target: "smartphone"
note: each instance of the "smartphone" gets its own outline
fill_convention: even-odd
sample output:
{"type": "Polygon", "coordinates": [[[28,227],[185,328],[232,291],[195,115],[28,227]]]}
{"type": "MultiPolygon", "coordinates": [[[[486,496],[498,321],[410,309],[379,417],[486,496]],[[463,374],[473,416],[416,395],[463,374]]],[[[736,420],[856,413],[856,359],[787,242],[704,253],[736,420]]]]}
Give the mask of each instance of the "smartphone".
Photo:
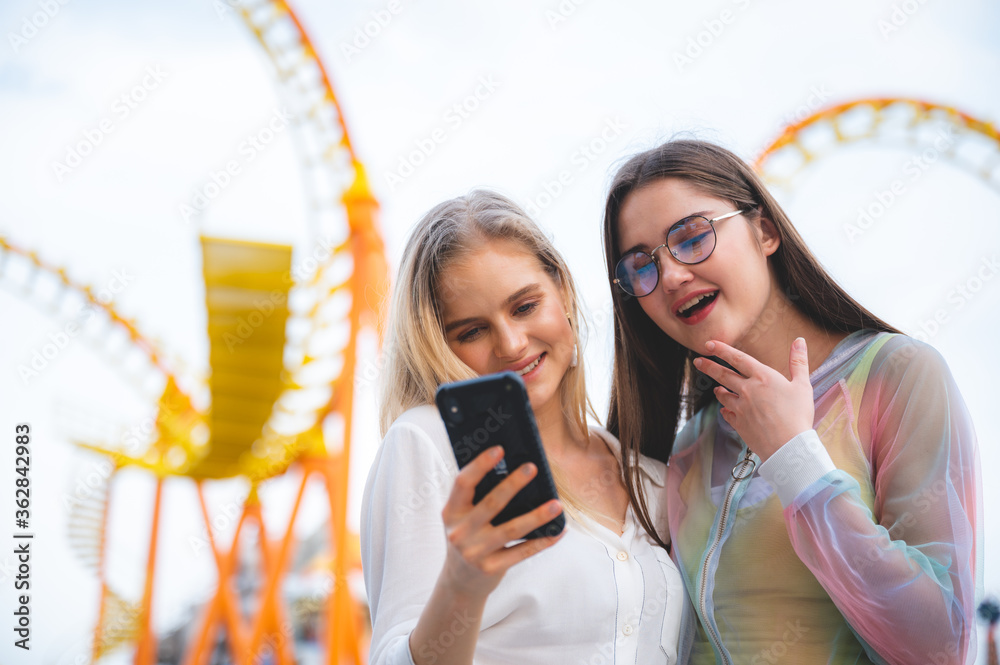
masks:
{"type": "MultiPolygon", "coordinates": [[[[502,445],[505,457],[479,482],[474,495],[474,504],[478,502],[523,463],[533,462],[538,470],[536,475],[490,523],[498,526],[543,504],[558,497],[523,381],[516,373],[509,371],[441,385],[437,390],[435,400],[446,427],[458,465],[461,469],[489,447],[502,445]]],[[[535,538],[560,534],[565,526],[565,515],[561,513],[551,521],[527,534],[524,538],[535,538]]]]}

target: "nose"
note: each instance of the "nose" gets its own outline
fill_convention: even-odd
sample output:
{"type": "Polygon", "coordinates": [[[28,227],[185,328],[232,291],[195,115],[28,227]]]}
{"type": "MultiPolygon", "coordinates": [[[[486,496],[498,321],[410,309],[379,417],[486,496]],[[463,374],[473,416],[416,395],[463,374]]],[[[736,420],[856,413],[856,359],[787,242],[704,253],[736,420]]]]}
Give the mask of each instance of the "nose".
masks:
{"type": "Polygon", "coordinates": [[[516,322],[506,321],[495,326],[496,336],[494,354],[501,360],[517,360],[525,354],[528,344],[528,337],[516,322]]]}
{"type": "Polygon", "coordinates": [[[664,244],[653,249],[650,254],[656,259],[659,271],[659,282],[658,287],[670,292],[675,291],[693,277],[689,266],[676,260],[664,244]],[[662,249],[666,251],[659,252],[662,249]]]}

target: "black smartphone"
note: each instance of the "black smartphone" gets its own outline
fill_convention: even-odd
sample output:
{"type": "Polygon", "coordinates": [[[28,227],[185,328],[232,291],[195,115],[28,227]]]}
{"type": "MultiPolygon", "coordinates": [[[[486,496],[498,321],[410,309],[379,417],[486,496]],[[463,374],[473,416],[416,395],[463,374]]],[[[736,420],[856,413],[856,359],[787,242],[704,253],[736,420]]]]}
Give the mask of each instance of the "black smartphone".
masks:
{"type": "MultiPolygon", "coordinates": [[[[479,482],[474,495],[474,504],[478,502],[521,464],[532,461],[539,472],[507,505],[491,522],[496,527],[551,500],[558,497],[523,381],[516,373],[509,371],[441,385],[437,390],[435,401],[445,424],[458,465],[461,469],[489,447],[502,445],[505,457],[479,482]]],[[[560,534],[565,526],[565,516],[561,513],[551,521],[527,534],[524,538],[535,538],[560,534]]]]}

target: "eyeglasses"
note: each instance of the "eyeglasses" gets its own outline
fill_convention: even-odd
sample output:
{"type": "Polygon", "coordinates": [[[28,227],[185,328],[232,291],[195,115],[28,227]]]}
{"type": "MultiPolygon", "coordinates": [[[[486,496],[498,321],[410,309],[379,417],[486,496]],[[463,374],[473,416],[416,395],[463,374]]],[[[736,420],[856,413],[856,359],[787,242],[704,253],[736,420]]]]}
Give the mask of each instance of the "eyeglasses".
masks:
{"type": "Polygon", "coordinates": [[[660,266],[655,254],[659,249],[666,247],[674,259],[683,264],[690,265],[699,263],[709,258],[716,246],[716,234],[714,223],[747,212],[747,210],[739,210],[710,219],[697,215],[687,217],[673,224],[667,231],[665,243],[654,248],[648,252],[634,251],[626,254],[617,262],[613,283],[618,285],[625,293],[637,297],[643,297],[653,292],[659,282],[660,266]]]}

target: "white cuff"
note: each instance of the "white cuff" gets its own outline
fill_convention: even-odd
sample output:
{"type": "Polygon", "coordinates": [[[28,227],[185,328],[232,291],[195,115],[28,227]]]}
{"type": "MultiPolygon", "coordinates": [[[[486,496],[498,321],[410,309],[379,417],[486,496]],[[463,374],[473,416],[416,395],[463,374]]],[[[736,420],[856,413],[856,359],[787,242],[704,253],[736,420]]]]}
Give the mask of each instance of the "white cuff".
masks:
{"type": "Polygon", "coordinates": [[[797,435],[782,446],[767,460],[762,462],[758,470],[759,474],[775,488],[783,507],[788,507],[801,492],[828,473],[837,468],[819,438],[815,430],[810,429],[797,435]]]}

